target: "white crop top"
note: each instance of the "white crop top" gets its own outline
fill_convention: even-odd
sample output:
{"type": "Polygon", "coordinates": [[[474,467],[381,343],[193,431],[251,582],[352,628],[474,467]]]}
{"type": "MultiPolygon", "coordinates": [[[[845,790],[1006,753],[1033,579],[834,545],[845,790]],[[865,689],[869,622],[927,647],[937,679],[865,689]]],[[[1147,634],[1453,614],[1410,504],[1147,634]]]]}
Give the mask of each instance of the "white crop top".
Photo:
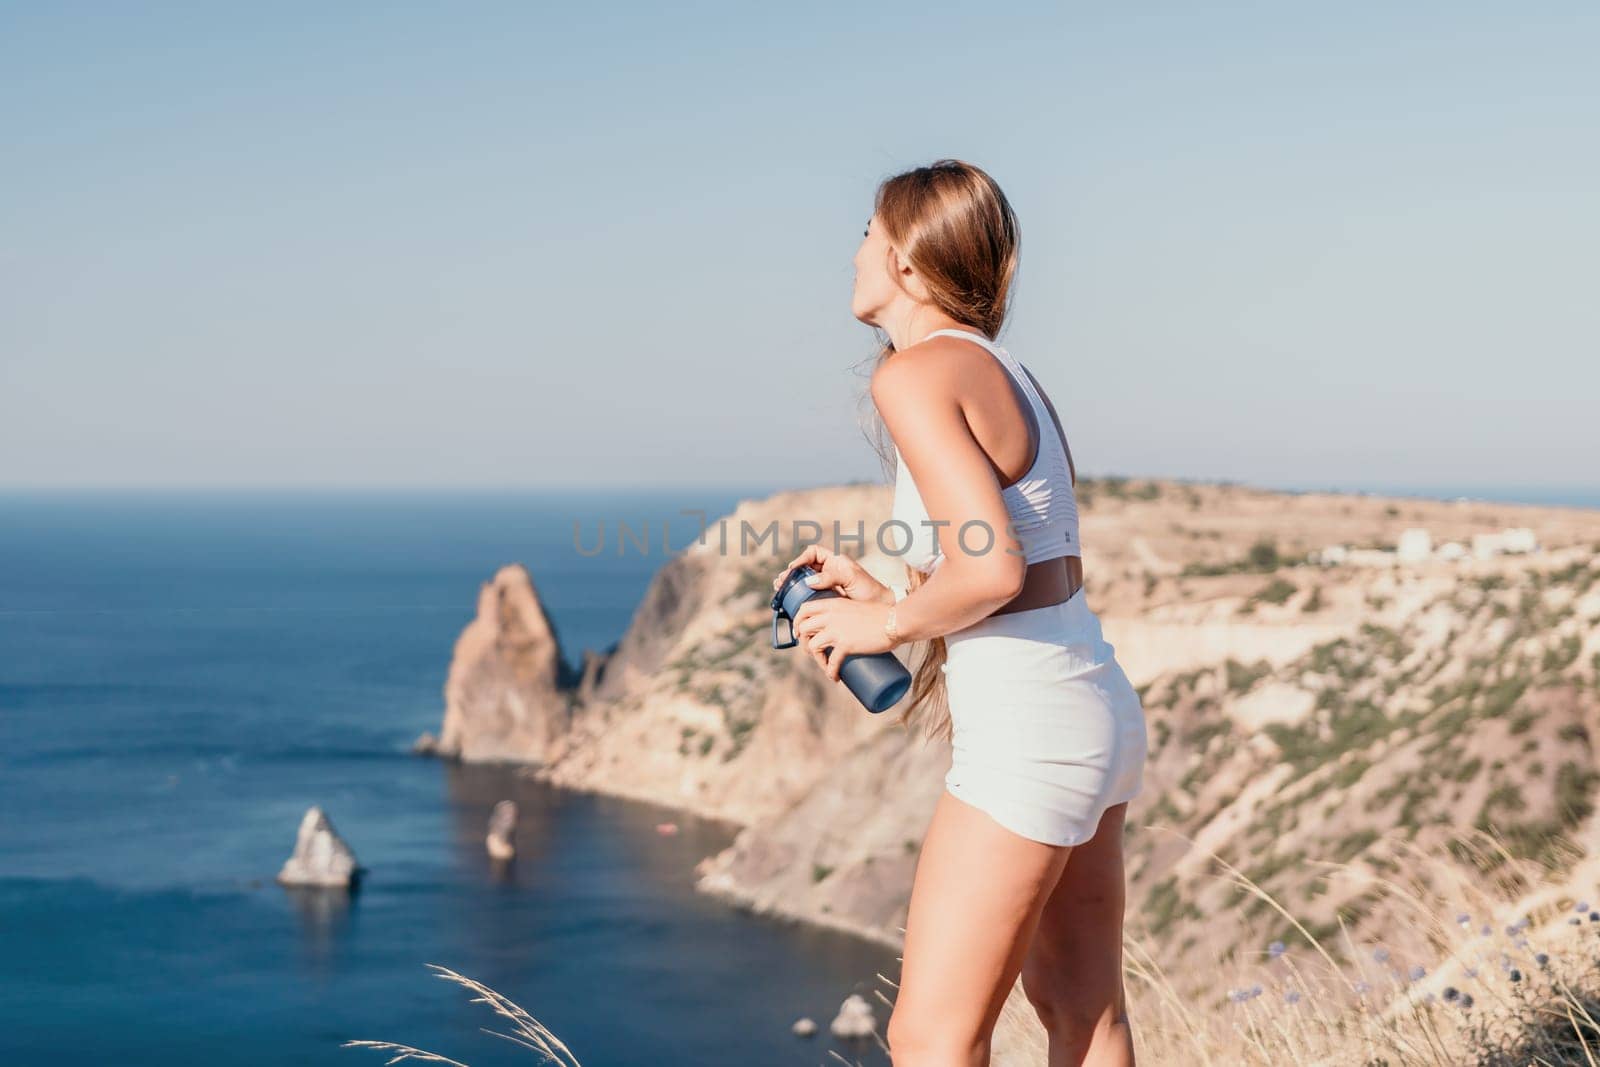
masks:
{"type": "MultiPolygon", "coordinates": [[[[990,350],[1020,385],[1034,410],[1040,438],[1032,467],[1016,482],[1002,491],[1011,525],[1028,563],[1069,555],[1081,555],[1077,504],[1065,447],[1046,405],[1019,362],[1006,350],[977,332],[951,328],[932,331],[927,337],[946,334],[968,337],[990,350]]],[[[959,521],[934,528],[913,479],[896,446],[897,471],[891,519],[907,524],[885,540],[896,549],[903,543],[909,526],[911,546],[898,558],[919,571],[930,574],[944,557],[939,544],[939,536],[964,551],[982,552],[989,543],[989,532],[975,527],[961,539],[959,521]]],[[[994,551],[1006,551],[1010,544],[1006,530],[994,531],[994,551]]]]}

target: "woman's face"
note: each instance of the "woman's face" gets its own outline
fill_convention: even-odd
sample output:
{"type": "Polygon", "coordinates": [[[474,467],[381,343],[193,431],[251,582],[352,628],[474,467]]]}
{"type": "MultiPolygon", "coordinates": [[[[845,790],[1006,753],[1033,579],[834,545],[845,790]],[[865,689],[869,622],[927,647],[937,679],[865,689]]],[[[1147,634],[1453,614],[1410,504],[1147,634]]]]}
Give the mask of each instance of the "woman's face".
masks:
{"type": "Polygon", "coordinates": [[[900,262],[875,214],[865,226],[862,241],[854,257],[855,272],[851,311],[857,320],[868,325],[883,325],[885,321],[884,311],[898,299],[908,299],[896,282],[892,272],[900,267],[900,262]]]}

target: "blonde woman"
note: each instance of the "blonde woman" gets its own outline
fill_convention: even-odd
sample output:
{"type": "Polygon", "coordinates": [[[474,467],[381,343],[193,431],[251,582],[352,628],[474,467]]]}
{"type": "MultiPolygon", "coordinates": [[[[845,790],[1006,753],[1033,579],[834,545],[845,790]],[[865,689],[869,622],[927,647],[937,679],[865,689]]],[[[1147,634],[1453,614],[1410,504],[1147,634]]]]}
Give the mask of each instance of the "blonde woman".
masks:
{"type": "Polygon", "coordinates": [[[1122,981],[1123,835],[1127,803],[1141,790],[1147,743],[1143,708],[1085,600],[1073,463],[1058,415],[1036,380],[996,339],[1003,325],[1018,257],[1017,219],[998,185],[983,170],[959,160],[941,160],[883,181],[856,257],[852,314],[878,331],[882,345],[871,379],[871,397],[895,448],[894,521],[881,543],[905,549],[906,587],[886,587],[850,558],[819,545],[807,548],[783,570],[808,562],[822,571],[815,583],[842,596],[806,602],[793,626],[802,648],[836,681],[842,658],[918,643],[915,679],[900,722],[928,719],[928,732],[952,741],[952,762],[920,852],[909,906],[901,976],[887,1035],[894,1067],[966,1067],[987,1064],[993,1027],[1017,975],[1049,1035],[1049,1065],[1127,1066],[1135,1061],[1122,981]]]}

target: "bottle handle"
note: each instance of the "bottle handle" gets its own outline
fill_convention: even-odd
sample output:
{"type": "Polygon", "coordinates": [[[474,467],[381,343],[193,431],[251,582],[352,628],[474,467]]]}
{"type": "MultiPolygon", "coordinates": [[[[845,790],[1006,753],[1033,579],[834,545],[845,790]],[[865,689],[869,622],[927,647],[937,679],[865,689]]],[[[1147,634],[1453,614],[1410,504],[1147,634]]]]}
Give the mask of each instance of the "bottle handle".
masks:
{"type": "Polygon", "coordinates": [[[784,649],[796,646],[799,642],[794,632],[793,621],[787,614],[775,611],[772,622],[772,648],[777,649],[784,649]],[[780,643],[779,638],[779,619],[789,622],[789,637],[786,642],[780,643]]]}

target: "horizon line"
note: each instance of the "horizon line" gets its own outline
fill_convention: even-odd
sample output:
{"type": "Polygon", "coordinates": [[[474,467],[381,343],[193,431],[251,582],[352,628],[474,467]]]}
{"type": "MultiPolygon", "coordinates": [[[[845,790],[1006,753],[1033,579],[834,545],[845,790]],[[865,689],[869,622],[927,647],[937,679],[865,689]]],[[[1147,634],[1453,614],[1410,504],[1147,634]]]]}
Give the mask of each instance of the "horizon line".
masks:
{"type": "MultiPolygon", "coordinates": [[[[868,477],[810,484],[741,482],[555,483],[425,483],[391,484],[380,483],[142,484],[121,485],[0,483],[0,494],[17,494],[300,493],[310,494],[345,493],[585,493],[686,491],[707,492],[756,492],[777,493],[876,484],[886,488],[893,483],[868,477]]],[[[1264,481],[1239,478],[1113,473],[1083,474],[1080,483],[1119,481],[1204,486],[1226,486],[1296,494],[1326,493],[1336,495],[1421,496],[1425,498],[1469,498],[1481,492],[1587,494],[1600,500],[1600,486],[1575,483],[1471,483],[1373,482],[1369,483],[1264,481]]]]}

